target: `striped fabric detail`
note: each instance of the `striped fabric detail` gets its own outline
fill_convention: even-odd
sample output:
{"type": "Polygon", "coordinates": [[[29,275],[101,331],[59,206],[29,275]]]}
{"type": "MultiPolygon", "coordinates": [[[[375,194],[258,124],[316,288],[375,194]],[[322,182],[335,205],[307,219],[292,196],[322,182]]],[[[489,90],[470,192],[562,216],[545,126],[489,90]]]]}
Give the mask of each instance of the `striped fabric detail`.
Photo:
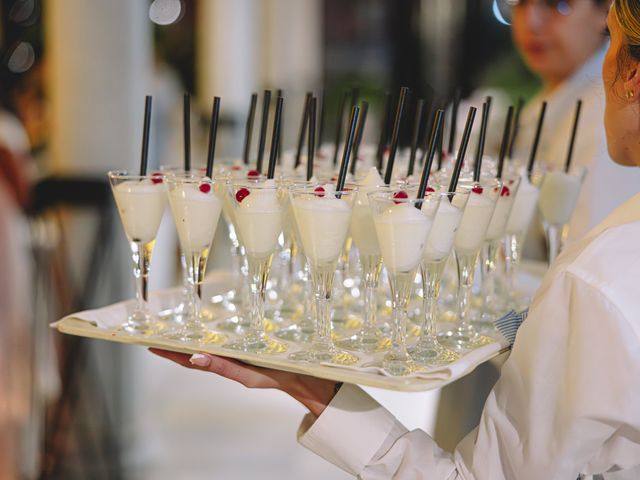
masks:
{"type": "Polygon", "coordinates": [[[511,347],[513,347],[518,329],[523,322],[527,317],[528,313],[528,309],[518,313],[512,310],[504,316],[494,321],[494,323],[499,332],[507,339],[511,347]]]}

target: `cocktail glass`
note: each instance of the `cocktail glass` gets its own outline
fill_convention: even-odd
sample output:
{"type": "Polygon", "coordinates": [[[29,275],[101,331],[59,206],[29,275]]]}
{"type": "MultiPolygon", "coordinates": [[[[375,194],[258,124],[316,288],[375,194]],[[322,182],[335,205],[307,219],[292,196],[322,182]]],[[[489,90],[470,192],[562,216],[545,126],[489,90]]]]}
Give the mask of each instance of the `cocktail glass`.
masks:
{"type": "Polygon", "coordinates": [[[240,340],[224,345],[227,348],[262,354],[273,354],[285,352],[288,347],[284,343],[277,341],[266,334],[264,313],[265,303],[265,294],[273,257],[278,244],[278,239],[282,232],[283,216],[282,194],[274,180],[248,180],[231,184],[227,190],[227,198],[232,208],[234,225],[244,247],[247,260],[250,287],[249,292],[249,314],[250,325],[240,340]]]}
{"type": "Polygon", "coordinates": [[[336,265],[348,233],[352,210],[357,190],[335,191],[331,185],[312,187],[306,187],[289,191],[302,248],[308,263],[315,304],[315,328],[311,343],[308,349],[292,353],[289,358],[296,361],[303,361],[315,363],[326,362],[349,365],[357,362],[358,357],[350,353],[338,349],[334,346],[331,336],[331,297],[336,265]]]}
{"type": "Polygon", "coordinates": [[[575,166],[568,172],[561,170],[551,170],[546,173],[540,189],[539,205],[544,221],[544,228],[547,241],[548,259],[551,264],[560,252],[568,234],[568,225],[577,204],[581,188],[586,172],[585,167],[575,166]]]}
{"type": "Polygon", "coordinates": [[[108,176],[117,207],[126,235],[129,240],[133,263],[133,272],[136,283],[136,307],[122,327],[127,332],[137,334],[149,334],[153,332],[155,319],[148,307],[148,280],[152,255],[157,233],[166,206],[166,189],[161,176],[146,175],[142,176],[130,174],[126,171],[109,171],[108,176]]]}
{"type": "Polygon", "coordinates": [[[391,375],[406,375],[415,371],[418,367],[407,352],[405,340],[406,334],[408,304],[417,270],[422,258],[424,249],[441,197],[428,192],[424,199],[409,198],[405,191],[398,190],[388,192],[373,192],[369,194],[369,200],[372,211],[376,233],[384,265],[387,271],[392,300],[393,317],[392,324],[391,347],[384,357],[382,363],[383,368],[391,375]]]}

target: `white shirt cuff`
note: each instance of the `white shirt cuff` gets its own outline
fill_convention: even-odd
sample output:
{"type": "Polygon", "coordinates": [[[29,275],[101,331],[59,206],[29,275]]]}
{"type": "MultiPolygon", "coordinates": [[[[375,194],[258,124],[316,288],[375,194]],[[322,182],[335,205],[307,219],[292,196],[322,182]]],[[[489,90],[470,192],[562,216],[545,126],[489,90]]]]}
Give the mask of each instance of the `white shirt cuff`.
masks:
{"type": "Polygon", "coordinates": [[[394,428],[399,426],[406,433],[405,428],[397,421],[393,415],[357,386],[345,383],[318,419],[310,414],[305,416],[298,431],[298,440],[300,444],[337,466],[354,475],[358,475],[376,454],[394,428]]]}

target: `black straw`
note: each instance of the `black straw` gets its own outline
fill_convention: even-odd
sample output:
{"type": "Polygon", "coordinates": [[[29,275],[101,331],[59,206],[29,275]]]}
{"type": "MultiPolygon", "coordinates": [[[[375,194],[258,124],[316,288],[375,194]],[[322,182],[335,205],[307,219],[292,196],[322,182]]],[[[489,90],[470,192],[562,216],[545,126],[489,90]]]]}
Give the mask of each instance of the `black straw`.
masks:
{"type": "Polygon", "coordinates": [[[385,98],[383,114],[381,118],[381,122],[380,135],[376,154],[377,168],[380,173],[382,172],[384,157],[384,152],[386,145],[388,134],[389,125],[391,120],[391,96],[390,92],[385,92],[385,98]]]}
{"type": "Polygon", "coordinates": [[[497,167],[496,178],[500,180],[502,177],[503,168],[507,150],[511,132],[512,119],[514,111],[514,106],[509,106],[506,118],[504,130],[500,149],[498,163],[497,167]]]}
{"type": "Polygon", "coordinates": [[[149,145],[150,131],[151,111],[152,107],[152,96],[148,95],[145,98],[145,108],[144,112],[143,133],[143,137],[141,154],[140,171],[140,176],[144,176],[147,174],[148,156],[149,145]]]}
{"type": "Polygon", "coordinates": [[[356,134],[354,142],[353,151],[353,160],[351,163],[350,171],[351,175],[355,178],[357,164],[359,151],[363,136],[368,110],[368,102],[364,101],[362,103],[360,117],[357,127],[356,134]]]}
{"type": "Polygon", "coordinates": [[[246,123],[245,134],[245,138],[243,156],[243,161],[245,165],[249,165],[249,160],[252,137],[252,134],[255,116],[258,95],[254,92],[251,97],[250,105],[246,123]]]}
{"type": "Polygon", "coordinates": [[[215,153],[220,107],[220,97],[215,96],[213,102],[208,147],[207,161],[206,174],[209,178],[213,178],[213,169],[215,153]]]}
{"type": "Polygon", "coordinates": [[[345,91],[342,96],[338,109],[338,113],[336,130],[335,139],[335,146],[333,156],[333,163],[334,167],[337,163],[338,157],[338,151],[341,141],[343,122],[344,112],[349,94],[349,92],[345,91]]]}
{"type": "Polygon", "coordinates": [[[570,169],[572,158],[577,128],[579,121],[581,111],[582,103],[581,99],[577,99],[575,114],[570,141],[565,166],[565,172],[568,173],[570,169]]]}
{"type": "Polygon", "coordinates": [[[309,106],[311,101],[312,93],[307,91],[305,99],[302,118],[299,132],[297,149],[296,154],[294,168],[296,168],[300,165],[303,146],[304,140],[306,133],[309,116],[309,106]]]}
{"type": "Polygon", "coordinates": [[[275,118],[274,119],[272,136],[270,150],[267,179],[273,179],[275,175],[275,170],[279,146],[280,146],[281,121],[283,106],[283,97],[278,95],[276,102],[275,118]]]}
{"type": "MultiPolygon", "coordinates": [[[[281,164],[282,140],[282,129],[281,127],[278,135],[278,139],[277,160],[277,164],[279,165],[281,164]]],[[[283,90],[278,88],[276,97],[282,97],[284,100],[283,90]]]]}
{"type": "Polygon", "coordinates": [[[307,181],[310,181],[313,176],[313,170],[315,155],[316,114],[316,108],[317,100],[315,96],[312,96],[309,103],[309,110],[308,108],[309,119],[308,140],[307,144],[308,148],[307,159],[307,181]]]}
{"type": "Polygon", "coordinates": [[[541,107],[532,147],[527,167],[527,174],[530,180],[532,174],[537,151],[538,147],[543,124],[546,111],[547,103],[546,101],[543,101],[541,107]]]}
{"type": "Polygon", "coordinates": [[[271,93],[270,89],[264,91],[263,101],[262,118],[260,131],[259,142],[256,166],[256,170],[260,173],[262,173],[263,162],[267,131],[271,93]]]}
{"type": "Polygon", "coordinates": [[[324,88],[321,93],[320,103],[318,124],[317,141],[319,147],[323,146],[322,145],[324,129],[325,114],[326,92],[324,88]]]}
{"type": "Polygon", "coordinates": [[[472,129],[477,109],[474,107],[470,107],[469,110],[459,149],[457,154],[457,158],[449,187],[449,199],[452,200],[457,187],[458,182],[464,160],[472,129]]]}
{"type": "Polygon", "coordinates": [[[358,120],[360,110],[358,106],[356,105],[352,107],[349,123],[349,129],[344,149],[340,168],[336,186],[336,191],[339,192],[343,190],[345,184],[350,156],[352,150],[356,127],[358,120]]]}
{"type": "Polygon", "coordinates": [[[408,166],[407,173],[407,177],[413,176],[414,171],[415,161],[417,152],[419,136],[422,125],[423,117],[424,103],[424,99],[421,98],[417,101],[415,113],[414,127],[412,136],[410,156],[408,166]]]}
{"type": "Polygon", "coordinates": [[[191,170],[191,150],[190,127],[190,94],[185,92],[183,99],[183,125],[184,147],[184,168],[187,173],[191,170]]]}
{"type": "Polygon", "coordinates": [[[461,92],[458,88],[455,93],[452,108],[452,113],[450,129],[449,136],[449,140],[447,153],[452,155],[455,142],[456,133],[457,125],[457,119],[459,106],[461,98],[461,92]]]}
{"type": "Polygon", "coordinates": [[[490,105],[489,101],[483,103],[482,110],[481,127],[476,154],[473,179],[476,183],[480,180],[480,176],[483,157],[489,113],[490,105]]]}
{"type": "Polygon", "coordinates": [[[519,97],[515,113],[515,118],[514,116],[511,138],[509,142],[508,154],[507,155],[509,159],[513,159],[513,151],[515,142],[519,128],[520,115],[524,105],[524,99],[521,97],[519,97]]]}
{"type": "Polygon", "coordinates": [[[389,185],[391,181],[395,158],[398,146],[399,134],[406,98],[408,91],[408,87],[401,87],[400,96],[398,101],[393,128],[391,142],[389,157],[387,163],[384,181],[386,185],[389,185]]]}
{"type": "Polygon", "coordinates": [[[444,111],[440,109],[436,111],[434,123],[429,142],[428,153],[425,152],[427,156],[423,169],[417,195],[417,199],[423,199],[425,195],[433,162],[434,156],[436,152],[436,146],[438,138],[441,134],[443,126],[442,120],[444,111]]]}

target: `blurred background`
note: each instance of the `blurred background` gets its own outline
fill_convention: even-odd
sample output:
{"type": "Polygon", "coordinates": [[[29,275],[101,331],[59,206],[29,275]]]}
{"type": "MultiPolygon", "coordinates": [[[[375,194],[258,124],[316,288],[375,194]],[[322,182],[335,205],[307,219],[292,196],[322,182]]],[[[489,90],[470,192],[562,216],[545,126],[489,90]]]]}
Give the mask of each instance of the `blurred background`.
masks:
{"type": "MultiPolygon", "coordinates": [[[[218,158],[240,158],[250,93],[281,88],[285,99],[283,149],[294,147],[306,90],[322,95],[324,106],[324,142],[330,142],[337,124],[338,105],[345,91],[357,90],[371,105],[364,143],[376,143],[386,91],[396,95],[401,85],[412,88],[412,107],[419,96],[434,96],[445,105],[458,88],[464,97],[494,92],[504,103],[533,94],[540,84],[525,68],[511,42],[507,10],[495,0],[74,0],[1,0],[0,13],[0,281],[0,479],[71,479],[348,478],[345,474],[296,445],[295,430],[305,410],[276,392],[247,392],[230,382],[178,368],[136,347],[64,338],[47,325],[74,311],[106,305],[133,296],[126,242],[115,212],[105,172],[115,168],[134,168],[139,160],[145,94],[154,95],[150,168],[182,162],[182,94],[192,93],[193,158],[203,158],[212,96],[222,97],[218,158]]],[[[155,256],[172,259],[155,264],[152,288],[176,285],[177,248],[170,232],[165,242],[159,242],[155,256]]],[[[406,396],[397,402],[410,427],[432,428],[427,397],[406,396]]],[[[227,266],[226,246],[217,246],[210,268],[227,266]]],[[[174,228],[169,219],[161,228],[169,232],[174,228]]]]}

